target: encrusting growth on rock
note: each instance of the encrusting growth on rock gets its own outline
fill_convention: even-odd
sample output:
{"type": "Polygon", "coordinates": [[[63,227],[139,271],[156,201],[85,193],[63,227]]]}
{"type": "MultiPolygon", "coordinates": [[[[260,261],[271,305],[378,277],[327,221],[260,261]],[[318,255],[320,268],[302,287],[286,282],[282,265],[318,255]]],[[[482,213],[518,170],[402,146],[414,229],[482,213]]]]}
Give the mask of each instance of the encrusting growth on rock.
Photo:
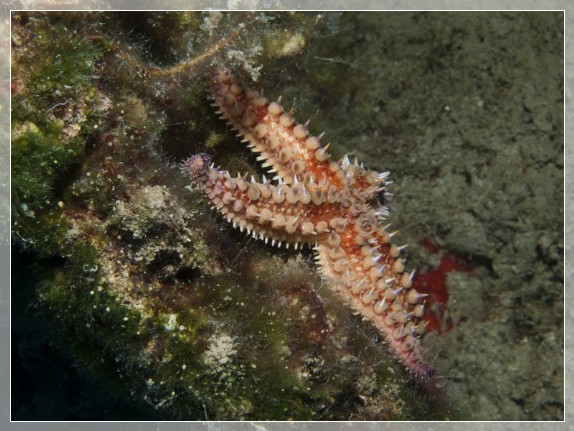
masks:
{"type": "Polygon", "coordinates": [[[269,103],[263,94],[243,86],[227,69],[215,68],[211,78],[211,89],[219,114],[234,128],[253,151],[259,154],[258,160],[275,175],[273,183],[265,178],[260,182],[240,176],[235,177],[213,166],[209,154],[195,154],[185,161],[183,171],[207,196],[218,211],[235,227],[267,242],[298,246],[305,244],[314,246],[318,266],[332,288],[366,319],[372,322],[383,335],[401,362],[417,375],[428,377],[435,371],[423,360],[420,340],[425,331],[424,311],[424,296],[412,288],[413,273],[405,272],[404,260],[399,257],[402,248],[390,243],[394,233],[381,223],[388,214],[388,208],[378,200],[384,193],[388,172],[378,173],[351,162],[346,155],[340,162],[331,161],[326,147],[320,145],[321,136],[310,136],[306,124],[298,124],[290,114],[284,110],[279,101],[269,103]]]}

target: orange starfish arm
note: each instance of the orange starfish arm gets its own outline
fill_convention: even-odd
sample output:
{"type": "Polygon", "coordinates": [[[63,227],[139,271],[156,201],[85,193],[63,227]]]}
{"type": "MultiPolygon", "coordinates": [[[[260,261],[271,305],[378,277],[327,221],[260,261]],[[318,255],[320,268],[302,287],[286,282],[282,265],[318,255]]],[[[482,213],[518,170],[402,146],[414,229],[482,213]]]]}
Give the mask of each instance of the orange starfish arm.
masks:
{"type": "Polygon", "coordinates": [[[332,194],[315,184],[306,184],[299,182],[291,185],[281,184],[273,185],[266,181],[257,183],[253,177],[248,181],[242,177],[231,177],[229,173],[218,169],[211,165],[211,157],[206,154],[196,154],[187,159],[184,165],[184,171],[209,198],[219,212],[225,215],[226,219],[241,230],[245,230],[256,238],[271,240],[272,244],[279,243],[294,244],[296,247],[303,243],[314,244],[323,240],[326,234],[345,222],[342,218],[345,214],[338,200],[340,196],[332,194]]]}
{"type": "Polygon", "coordinates": [[[325,243],[319,244],[316,248],[317,255],[316,259],[322,273],[333,281],[327,285],[332,288],[366,319],[371,321],[384,336],[386,340],[395,351],[402,362],[418,374],[426,376],[432,374],[432,368],[422,359],[420,338],[424,333],[425,324],[421,320],[423,313],[423,300],[425,295],[421,295],[412,288],[412,275],[404,272],[404,262],[392,254],[398,255],[395,246],[387,243],[381,247],[379,241],[372,241],[373,235],[364,229],[363,223],[359,220],[354,223],[349,224],[339,233],[332,232],[325,243]]]}
{"type": "Polygon", "coordinates": [[[344,180],[344,174],[337,163],[331,164],[327,148],[320,146],[320,137],[310,136],[306,124],[297,124],[290,113],[285,112],[279,101],[269,103],[266,97],[255,90],[246,88],[226,69],[215,69],[211,79],[212,93],[219,113],[241,135],[253,151],[261,154],[258,159],[264,161],[263,167],[268,168],[287,184],[295,183],[294,177],[304,175],[307,182],[310,178],[320,184],[329,184],[340,186],[344,180]]]}

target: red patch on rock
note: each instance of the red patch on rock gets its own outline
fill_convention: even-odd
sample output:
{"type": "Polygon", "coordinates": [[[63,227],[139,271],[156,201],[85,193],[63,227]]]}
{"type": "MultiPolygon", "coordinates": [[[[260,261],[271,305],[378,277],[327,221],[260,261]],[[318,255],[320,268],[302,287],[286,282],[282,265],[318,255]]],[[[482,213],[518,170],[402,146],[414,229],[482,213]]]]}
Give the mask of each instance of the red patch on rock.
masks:
{"type": "Polygon", "coordinates": [[[430,238],[426,238],[421,241],[421,245],[431,254],[440,254],[441,258],[440,263],[435,269],[416,275],[413,281],[413,288],[420,293],[428,294],[423,319],[427,321],[427,332],[436,331],[440,334],[451,330],[453,326],[453,320],[449,317],[445,318],[445,314],[449,297],[447,285],[447,273],[452,272],[472,272],[475,267],[458,256],[452,254],[442,253],[437,245],[430,238]]]}

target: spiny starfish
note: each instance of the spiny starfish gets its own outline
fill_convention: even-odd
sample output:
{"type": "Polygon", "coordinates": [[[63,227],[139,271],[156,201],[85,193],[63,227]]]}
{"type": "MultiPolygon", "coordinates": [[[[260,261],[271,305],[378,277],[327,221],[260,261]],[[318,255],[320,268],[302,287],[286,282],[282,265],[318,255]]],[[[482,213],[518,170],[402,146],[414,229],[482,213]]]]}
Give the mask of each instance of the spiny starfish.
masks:
{"type": "Polygon", "coordinates": [[[297,124],[290,113],[284,111],[279,100],[270,103],[262,93],[245,87],[227,69],[215,68],[211,77],[211,89],[219,114],[234,128],[253,151],[259,153],[258,160],[276,176],[274,185],[263,176],[262,182],[240,176],[235,177],[213,166],[209,154],[195,154],[185,161],[183,170],[208,197],[220,213],[236,227],[273,244],[313,245],[318,266],[332,288],[366,319],[372,322],[384,336],[400,361],[416,374],[427,377],[435,371],[423,360],[420,340],[426,329],[423,317],[424,297],[412,288],[413,273],[405,272],[404,260],[398,257],[402,248],[390,243],[393,235],[381,222],[388,214],[388,208],[379,202],[384,193],[388,172],[379,174],[350,161],[346,155],[340,162],[331,161],[326,147],[320,145],[321,136],[309,136],[307,124],[297,124]]]}

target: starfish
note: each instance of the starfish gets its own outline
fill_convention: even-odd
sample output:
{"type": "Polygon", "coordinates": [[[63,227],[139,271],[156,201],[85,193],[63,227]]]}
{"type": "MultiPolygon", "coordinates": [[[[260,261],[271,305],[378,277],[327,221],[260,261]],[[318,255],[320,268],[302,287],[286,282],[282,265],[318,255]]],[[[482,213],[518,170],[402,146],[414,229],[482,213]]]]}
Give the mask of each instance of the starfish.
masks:
{"type": "Polygon", "coordinates": [[[275,176],[271,182],[264,175],[261,182],[238,175],[234,177],[213,165],[209,155],[202,153],[191,156],[184,162],[183,171],[209,199],[213,205],[233,226],[273,245],[313,246],[319,271],[337,293],[365,319],[371,321],[386,340],[398,358],[406,367],[419,376],[430,377],[435,370],[423,360],[421,341],[425,331],[424,310],[424,296],[412,287],[413,273],[405,273],[405,261],[399,257],[402,248],[390,243],[394,233],[382,224],[388,213],[385,198],[388,172],[378,173],[349,160],[347,156],[338,161],[331,161],[326,147],[320,144],[321,136],[309,136],[308,124],[297,124],[290,112],[285,112],[279,101],[269,102],[263,93],[243,86],[228,69],[216,67],[211,76],[211,92],[219,115],[231,125],[254,152],[260,155],[256,158],[275,176]]]}

